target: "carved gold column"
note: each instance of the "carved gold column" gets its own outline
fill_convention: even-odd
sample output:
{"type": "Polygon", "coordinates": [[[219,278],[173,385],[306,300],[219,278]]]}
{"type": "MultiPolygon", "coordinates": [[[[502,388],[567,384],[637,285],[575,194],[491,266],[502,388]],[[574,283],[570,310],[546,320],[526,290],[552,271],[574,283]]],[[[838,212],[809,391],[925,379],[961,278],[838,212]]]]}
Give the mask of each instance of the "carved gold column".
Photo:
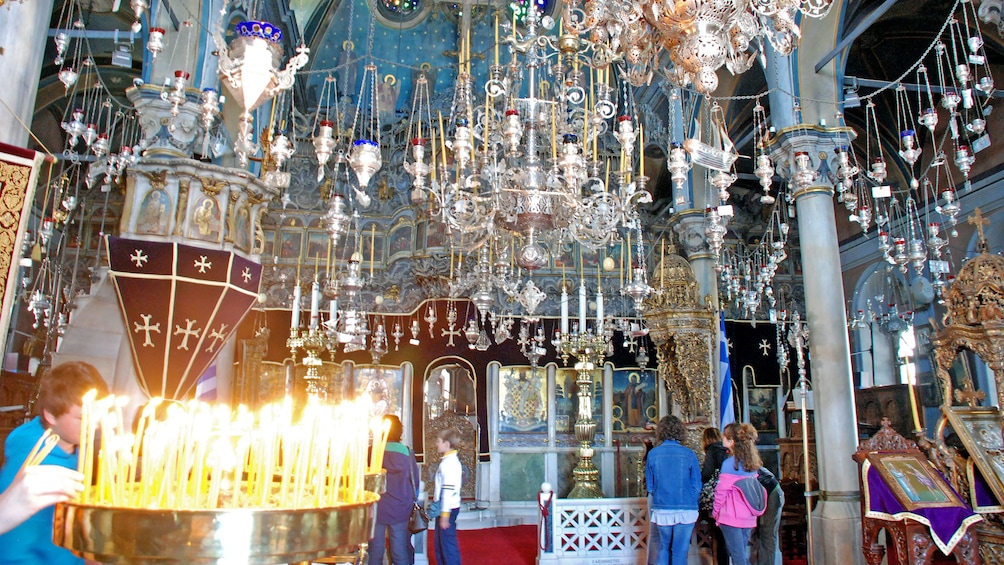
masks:
{"type": "Polygon", "coordinates": [[[712,365],[715,322],[715,316],[709,300],[700,296],[699,285],[687,260],[674,253],[663,258],[650,279],[657,289],[646,301],[646,320],[651,338],[655,344],[658,362],[658,374],[665,382],[684,421],[703,426],[717,425],[716,397],[717,393],[712,365]]]}

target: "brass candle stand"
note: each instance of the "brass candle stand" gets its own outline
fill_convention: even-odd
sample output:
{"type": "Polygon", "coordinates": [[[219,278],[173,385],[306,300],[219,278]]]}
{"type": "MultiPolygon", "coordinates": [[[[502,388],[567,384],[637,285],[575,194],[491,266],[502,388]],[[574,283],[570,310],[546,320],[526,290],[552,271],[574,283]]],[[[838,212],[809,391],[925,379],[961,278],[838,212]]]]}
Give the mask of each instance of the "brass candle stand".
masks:
{"type": "Polygon", "coordinates": [[[364,554],[375,525],[375,504],[386,485],[386,474],[382,472],[365,475],[365,501],[325,508],[277,509],[248,508],[189,510],[129,508],[71,502],[57,505],[54,524],[54,542],[84,558],[105,563],[154,564],[245,563],[249,565],[315,561],[332,562],[325,558],[364,554]]]}
{"type": "Polygon", "coordinates": [[[83,558],[108,563],[153,564],[227,563],[246,564],[299,563],[349,554],[364,555],[375,526],[376,504],[386,483],[382,465],[389,427],[378,420],[367,420],[370,407],[366,399],[343,402],[334,407],[309,399],[295,421],[292,401],[263,406],[257,415],[240,406],[235,410],[194,401],[167,404],[157,397],[144,407],[134,433],[125,425],[121,409],[129,399],[112,396],[97,400],[92,390],[83,397],[79,455],[86,488],[76,500],[56,506],[53,541],[83,558]]]}
{"type": "Polygon", "coordinates": [[[328,508],[281,509],[234,509],[188,510],[123,508],[71,503],[59,504],[55,511],[54,542],[84,558],[105,563],[143,565],[233,563],[253,565],[298,562],[357,552],[372,536],[375,522],[377,493],[367,492],[363,502],[328,508]]]}
{"type": "Polygon", "coordinates": [[[603,361],[608,354],[611,343],[612,332],[606,329],[606,324],[600,323],[595,332],[583,331],[574,331],[568,336],[560,336],[555,342],[563,362],[566,366],[570,357],[577,358],[574,367],[577,372],[578,400],[578,418],[574,426],[576,440],[579,442],[579,462],[573,470],[574,485],[567,498],[603,498],[603,493],[599,483],[599,470],[592,461],[594,453],[592,445],[597,425],[592,416],[593,398],[593,381],[591,373],[595,370],[601,369],[603,361]]]}

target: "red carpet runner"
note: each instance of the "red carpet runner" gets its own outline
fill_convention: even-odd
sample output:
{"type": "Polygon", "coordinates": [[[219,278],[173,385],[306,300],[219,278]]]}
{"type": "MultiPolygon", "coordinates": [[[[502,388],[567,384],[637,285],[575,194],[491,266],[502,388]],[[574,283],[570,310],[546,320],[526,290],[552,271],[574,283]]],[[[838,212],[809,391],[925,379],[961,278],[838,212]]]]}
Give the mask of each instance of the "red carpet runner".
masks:
{"type": "MultiPolygon", "coordinates": [[[[458,534],[462,560],[464,565],[534,565],[536,560],[538,539],[535,525],[516,526],[469,530],[460,530],[458,534]]],[[[433,543],[434,532],[430,531],[428,537],[428,546],[429,564],[435,563],[435,554],[433,543]]]]}

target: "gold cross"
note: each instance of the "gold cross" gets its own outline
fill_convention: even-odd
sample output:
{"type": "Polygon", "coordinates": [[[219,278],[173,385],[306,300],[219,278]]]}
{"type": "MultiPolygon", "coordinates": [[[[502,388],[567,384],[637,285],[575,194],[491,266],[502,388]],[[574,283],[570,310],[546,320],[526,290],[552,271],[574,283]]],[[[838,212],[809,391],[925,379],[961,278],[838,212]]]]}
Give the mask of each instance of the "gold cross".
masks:
{"type": "Polygon", "coordinates": [[[986,396],[985,392],[972,390],[969,383],[964,383],[963,386],[955,391],[955,397],[957,401],[964,402],[971,407],[978,407],[982,401],[986,396]]]}
{"type": "Polygon", "coordinates": [[[967,220],[969,224],[974,225],[978,233],[978,239],[981,250],[985,252],[987,248],[987,244],[984,231],[984,227],[990,224],[989,220],[983,216],[979,207],[975,207],[972,216],[967,220]]]}

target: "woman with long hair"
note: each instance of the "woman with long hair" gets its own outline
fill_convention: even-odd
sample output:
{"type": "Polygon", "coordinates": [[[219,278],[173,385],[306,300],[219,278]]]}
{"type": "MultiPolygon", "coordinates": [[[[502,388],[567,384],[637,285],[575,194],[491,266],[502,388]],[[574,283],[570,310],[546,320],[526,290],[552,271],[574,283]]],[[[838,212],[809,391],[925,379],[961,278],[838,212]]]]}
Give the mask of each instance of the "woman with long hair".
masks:
{"type": "Polygon", "coordinates": [[[731,451],[732,455],[722,463],[718,483],[715,490],[713,516],[722,531],[728,551],[734,565],[749,565],[748,546],[751,533],[757,523],[757,517],[764,513],[766,506],[767,492],[757,479],[757,474],[762,465],[762,460],[756,446],[758,434],[753,425],[731,423],[723,431],[723,446],[731,451]]]}
{"type": "Polygon", "coordinates": [[[701,487],[700,465],[695,453],[683,444],[686,438],[686,428],[677,416],[665,416],[659,422],[656,429],[656,438],[662,442],[647,454],[645,475],[648,491],[651,495],[651,522],[656,524],[659,535],[658,563],[662,565],[686,565],[692,534],[698,515],[698,499],[701,487]]]}

